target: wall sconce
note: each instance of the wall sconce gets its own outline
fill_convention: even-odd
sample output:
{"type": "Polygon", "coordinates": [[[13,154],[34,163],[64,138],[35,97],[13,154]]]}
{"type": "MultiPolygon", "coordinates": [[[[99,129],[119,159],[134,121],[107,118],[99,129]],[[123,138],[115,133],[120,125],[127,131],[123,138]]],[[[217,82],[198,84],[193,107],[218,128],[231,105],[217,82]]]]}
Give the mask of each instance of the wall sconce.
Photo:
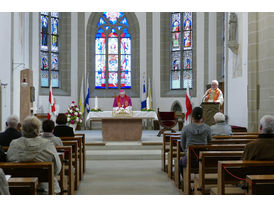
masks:
{"type": "Polygon", "coordinates": [[[25,78],[23,78],[23,80],[21,84],[21,86],[25,88],[26,87],[28,86],[28,81],[27,83],[25,78]]]}
{"type": "Polygon", "coordinates": [[[8,84],[6,83],[1,83],[1,87],[2,85],[5,89],[8,84]]]}

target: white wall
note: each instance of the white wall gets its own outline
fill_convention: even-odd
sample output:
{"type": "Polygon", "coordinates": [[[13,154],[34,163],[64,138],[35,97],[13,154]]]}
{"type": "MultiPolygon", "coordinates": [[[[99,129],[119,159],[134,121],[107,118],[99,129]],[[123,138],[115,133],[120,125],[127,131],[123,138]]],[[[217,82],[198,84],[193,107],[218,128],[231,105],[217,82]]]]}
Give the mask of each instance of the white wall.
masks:
{"type": "Polygon", "coordinates": [[[11,13],[6,13],[0,12],[0,40],[1,38],[0,45],[0,60],[1,64],[0,71],[0,79],[2,83],[6,83],[8,84],[6,88],[2,87],[2,109],[1,107],[2,123],[1,121],[2,131],[5,127],[5,122],[7,118],[10,114],[10,92],[11,84],[10,86],[11,70],[11,13]]]}
{"type": "Polygon", "coordinates": [[[32,13],[32,58],[32,62],[33,80],[33,84],[35,88],[35,100],[33,103],[34,113],[39,113],[43,112],[42,107],[43,109],[43,105],[42,103],[40,107],[39,100],[39,84],[40,78],[39,74],[40,70],[40,63],[39,59],[40,53],[40,47],[39,43],[40,39],[40,20],[39,13],[35,12],[37,13],[32,13]],[[41,110],[40,108],[41,106],[41,110]]]}
{"type": "Polygon", "coordinates": [[[247,91],[248,75],[247,71],[248,45],[248,13],[237,13],[238,21],[238,33],[239,49],[238,56],[232,53],[230,49],[228,49],[227,80],[226,85],[227,83],[227,98],[226,102],[227,106],[227,111],[229,118],[229,122],[231,125],[235,125],[239,126],[248,127],[248,114],[247,95],[247,91]],[[239,69],[243,71],[239,72],[239,69]]]}
{"type": "Polygon", "coordinates": [[[13,55],[13,75],[12,79],[13,87],[13,101],[12,105],[11,112],[20,116],[20,74],[21,70],[28,69],[33,69],[29,67],[29,32],[29,13],[25,13],[21,12],[20,13],[16,12],[15,14],[14,12],[14,36],[13,40],[14,44],[13,55]]]}

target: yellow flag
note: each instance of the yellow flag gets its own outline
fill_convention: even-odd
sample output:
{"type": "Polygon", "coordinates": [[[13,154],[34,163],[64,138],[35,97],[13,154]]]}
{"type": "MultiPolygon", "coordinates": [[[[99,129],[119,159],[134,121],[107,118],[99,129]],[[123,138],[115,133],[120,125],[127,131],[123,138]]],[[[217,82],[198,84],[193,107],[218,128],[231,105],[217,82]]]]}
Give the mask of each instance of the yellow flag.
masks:
{"type": "Polygon", "coordinates": [[[81,111],[83,115],[84,113],[84,97],[83,84],[83,80],[82,78],[81,88],[79,97],[79,101],[80,113],[81,111]]]}

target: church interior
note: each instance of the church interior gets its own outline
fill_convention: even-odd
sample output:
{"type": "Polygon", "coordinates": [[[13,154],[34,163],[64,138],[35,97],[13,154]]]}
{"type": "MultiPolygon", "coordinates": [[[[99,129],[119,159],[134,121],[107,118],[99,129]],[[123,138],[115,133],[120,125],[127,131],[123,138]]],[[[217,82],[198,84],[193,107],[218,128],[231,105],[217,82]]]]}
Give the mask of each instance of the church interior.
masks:
{"type": "MultiPolygon", "coordinates": [[[[5,174],[10,194],[39,195],[46,191],[50,194],[70,195],[241,195],[274,194],[274,155],[265,159],[243,159],[247,152],[247,145],[258,140],[264,132],[263,116],[273,117],[274,89],[274,59],[272,55],[274,46],[274,12],[202,12],[198,11],[190,12],[126,12],[52,12],[0,12],[0,85],[0,146],[1,136],[8,127],[8,121],[12,115],[17,116],[22,138],[31,139],[23,136],[27,135],[28,120],[35,126],[37,119],[39,132],[47,133],[43,122],[50,118],[55,125],[64,125],[73,127],[74,137],[67,135],[60,137],[63,145],[52,148],[59,156],[60,172],[56,174],[56,166],[50,161],[33,161],[33,166],[27,161],[9,161],[13,144],[4,145],[0,148],[7,157],[7,162],[0,162],[0,166],[5,174]],[[190,125],[201,119],[200,123],[210,130],[217,120],[216,113],[220,113],[231,130],[229,135],[210,134],[210,142],[191,145],[186,134],[190,125]],[[58,123],[60,114],[65,114],[64,124],[58,123]],[[45,191],[39,187],[45,182],[49,183],[45,191]],[[222,101],[215,101],[216,95],[222,96],[222,101]],[[203,118],[198,118],[194,115],[200,111],[203,118]],[[59,185],[59,189],[56,193],[55,180],[59,185]],[[217,83],[217,90],[213,89],[213,83],[217,83]]],[[[265,134],[270,140],[274,132],[274,125],[272,121],[272,132],[265,134]]]]}

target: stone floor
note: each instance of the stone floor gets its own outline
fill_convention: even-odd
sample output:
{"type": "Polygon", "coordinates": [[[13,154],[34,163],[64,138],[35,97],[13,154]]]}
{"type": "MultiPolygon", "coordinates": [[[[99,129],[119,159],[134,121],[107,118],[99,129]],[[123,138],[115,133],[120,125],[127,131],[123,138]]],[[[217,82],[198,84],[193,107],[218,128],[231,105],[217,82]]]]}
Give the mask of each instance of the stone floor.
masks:
{"type": "Polygon", "coordinates": [[[93,145],[89,143],[103,142],[101,130],[88,130],[86,131],[77,131],[77,133],[85,133],[86,135],[86,147],[86,155],[87,159],[86,164],[86,172],[77,192],[76,195],[176,195],[181,194],[174,184],[161,169],[161,145],[142,145],[142,142],[162,142],[162,137],[157,137],[158,131],[144,129],[141,142],[108,142],[104,145],[93,145]]]}
{"type": "Polygon", "coordinates": [[[86,172],[77,192],[76,191],[76,195],[178,195],[181,193],[179,191],[169,179],[165,173],[161,171],[160,164],[160,160],[88,160],[87,165],[86,172]]]}

